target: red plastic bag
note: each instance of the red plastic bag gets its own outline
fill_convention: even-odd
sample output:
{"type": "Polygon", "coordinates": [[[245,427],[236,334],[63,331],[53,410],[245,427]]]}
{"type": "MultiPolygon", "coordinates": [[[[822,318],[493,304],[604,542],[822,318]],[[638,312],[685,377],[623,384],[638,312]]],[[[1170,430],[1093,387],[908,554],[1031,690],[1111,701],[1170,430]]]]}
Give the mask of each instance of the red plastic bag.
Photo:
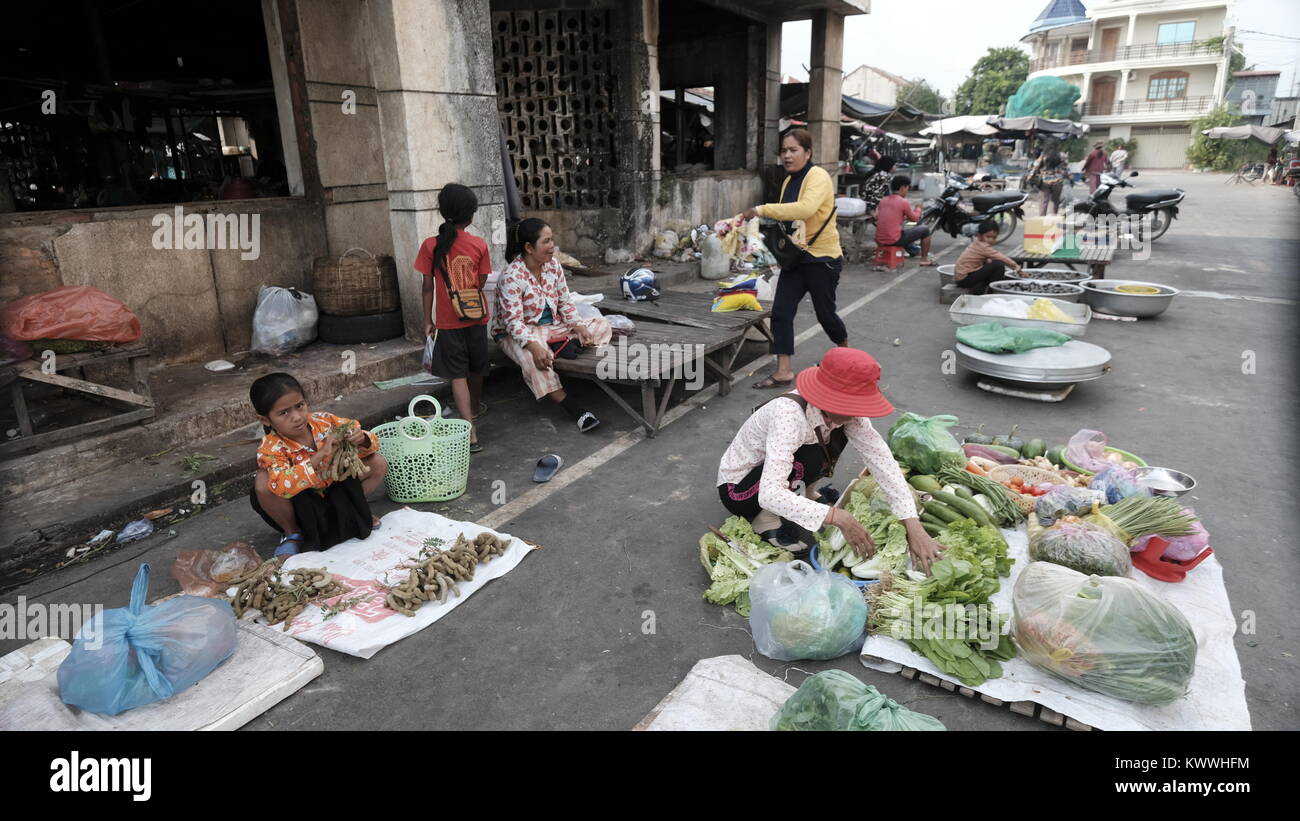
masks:
{"type": "Polygon", "coordinates": [[[140,321],[123,302],[95,288],[87,286],[65,286],[50,291],[21,298],[7,306],[0,317],[0,327],[8,336],[20,340],[59,339],[125,343],[136,341],[141,335],[140,321]]]}

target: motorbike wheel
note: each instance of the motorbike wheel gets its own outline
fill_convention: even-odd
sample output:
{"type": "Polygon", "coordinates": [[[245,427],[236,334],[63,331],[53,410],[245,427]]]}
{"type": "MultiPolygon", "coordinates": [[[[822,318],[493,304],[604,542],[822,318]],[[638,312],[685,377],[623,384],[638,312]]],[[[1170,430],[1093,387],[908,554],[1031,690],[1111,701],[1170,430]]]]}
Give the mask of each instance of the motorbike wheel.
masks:
{"type": "Polygon", "coordinates": [[[1159,209],[1151,215],[1150,232],[1150,240],[1153,241],[1160,238],[1168,229],[1172,221],[1172,217],[1167,209],[1159,209]]]}
{"type": "Polygon", "coordinates": [[[999,226],[998,234],[994,244],[999,244],[1008,238],[1014,233],[1018,223],[1018,219],[1016,215],[1013,211],[1006,211],[1000,213],[993,218],[998,222],[999,226]]]}

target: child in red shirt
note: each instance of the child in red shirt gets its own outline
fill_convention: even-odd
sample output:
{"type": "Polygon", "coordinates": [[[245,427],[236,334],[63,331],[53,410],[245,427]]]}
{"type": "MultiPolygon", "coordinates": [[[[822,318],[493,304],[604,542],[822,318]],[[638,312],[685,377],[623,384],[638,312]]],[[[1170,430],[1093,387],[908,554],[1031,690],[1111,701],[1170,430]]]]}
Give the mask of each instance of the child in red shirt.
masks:
{"type": "Polygon", "coordinates": [[[482,289],[492,269],[488,247],[484,240],[467,232],[477,208],[477,198],[468,187],[453,183],[444,187],[439,195],[439,210],[445,220],[436,236],[424,240],[413,267],[423,275],[422,299],[426,337],[433,337],[433,355],[430,372],[451,381],[454,400],[462,417],[472,423],[470,453],[480,452],[476,421],[482,410],[481,399],[483,380],[488,368],[487,314],[476,320],[463,320],[453,308],[447,285],[449,279],[454,289],[482,289]]]}

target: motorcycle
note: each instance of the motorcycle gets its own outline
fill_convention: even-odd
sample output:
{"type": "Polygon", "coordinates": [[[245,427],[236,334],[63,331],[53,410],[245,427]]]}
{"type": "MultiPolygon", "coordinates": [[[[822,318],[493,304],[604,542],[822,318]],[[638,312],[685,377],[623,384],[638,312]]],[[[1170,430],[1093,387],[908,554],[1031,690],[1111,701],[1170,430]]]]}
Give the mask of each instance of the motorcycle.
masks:
{"type": "MultiPolygon", "coordinates": [[[[1167,231],[1173,219],[1177,218],[1179,211],[1178,204],[1186,197],[1183,189],[1159,189],[1126,195],[1125,210],[1118,210],[1108,200],[1115,187],[1133,187],[1126,181],[1107,173],[1102,173],[1096,190],[1087,201],[1076,203],[1074,210],[1076,217],[1076,226],[1080,226],[1097,217],[1141,217],[1144,224],[1149,216],[1150,240],[1158,239],[1167,231]]],[[[1139,172],[1133,171],[1127,176],[1136,178],[1139,172]]]]}
{"type": "MultiPolygon", "coordinates": [[[[970,201],[973,211],[961,205],[961,192],[975,187],[971,182],[954,174],[949,174],[946,188],[938,199],[927,205],[923,211],[921,223],[930,223],[937,229],[942,229],[955,238],[959,236],[974,237],[978,232],[978,226],[983,220],[991,219],[998,223],[999,229],[995,244],[1001,242],[1014,233],[1018,220],[1025,216],[1022,207],[1029,195],[1023,192],[997,192],[976,194],[970,201]]],[[[992,178],[986,175],[979,182],[986,182],[992,178]]]]}

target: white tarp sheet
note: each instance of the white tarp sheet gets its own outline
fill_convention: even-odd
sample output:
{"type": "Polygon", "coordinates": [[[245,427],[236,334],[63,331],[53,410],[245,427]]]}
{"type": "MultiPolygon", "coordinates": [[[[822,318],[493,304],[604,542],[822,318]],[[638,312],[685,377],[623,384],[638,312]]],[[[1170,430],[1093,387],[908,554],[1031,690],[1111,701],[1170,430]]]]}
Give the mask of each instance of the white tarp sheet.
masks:
{"type": "Polygon", "coordinates": [[[293,621],[287,634],[298,640],[317,644],[354,656],[370,658],[381,649],[423,629],[442,618],[486,584],[514,569],[535,547],[518,538],[471,523],[452,520],[433,513],[404,508],[383,516],[382,527],[365,540],[352,539],[323,552],[299,553],[286,561],[285,568],[322,567],[353,591],[342,596],[343,601],[362,595],[366,599],[326,620],[321,607],[309,607],[293,621]],[[387,586],[400,585],[409,571],[398,567],[419,556],[426,539],[441,538],[448,548],[462,532],[471,541],[484,531],[512,541],[505,553],[475,567],[473,579],[457,584],[461,596],[450,595],[445,602],[425,602],[412,618],[386,607],[387,586]]]}
{"type": "Polygon", "coordinates": [[[761,670],[743,656],[731,655],[705,659],[697,662],[680,684],[661,701],[634,729],[656,731],[733,731],[737,730],[768,731],[771,718],[795,691],[795,687],[761,670]]]}
{"type": "MultiPolygon", "coordinates": [[[[1223,581],[1222,566],[1213,555],[1188,573],[1183,583],[1166,583],[1151,578],[1136,568],[1129,575],[1146,589],[1162,596],[1180,610],[1192,626],[1198,642],[1197,664],[1188,695],[1167,705],[1157,706],[1134,704],[1082,689],[1035,667],[1019,656],[1003,664],[1004,676],[970,689],[1007,702],[1032,701],[1101,730],[1251,730],[1240,666],[1232,640],[1236,625],[1223,581]]],[[[911,650],[903,640],[869,635],[859,658],[867,668],[896,673],[905,665],[960,685],[960,681],[938,670],[925,657],[911,650]]],[[[1002,531],[1015,562],[1012,573],[992,600],[1003,613],[1012,614],[1011,594],[1016,578],[1029,561],[1027,533],[1024,528],[1002,531]]]]}

